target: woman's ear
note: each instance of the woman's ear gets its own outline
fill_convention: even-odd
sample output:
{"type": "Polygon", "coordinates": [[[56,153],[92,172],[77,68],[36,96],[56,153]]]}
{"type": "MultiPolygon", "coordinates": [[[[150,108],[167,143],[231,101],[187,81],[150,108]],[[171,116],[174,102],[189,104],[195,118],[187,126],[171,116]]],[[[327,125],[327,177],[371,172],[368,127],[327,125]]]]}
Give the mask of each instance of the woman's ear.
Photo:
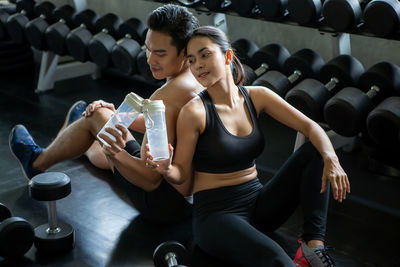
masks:
{"type": "Polygon", "coordinates": [[[228,49],[226,53],[225,59],[226,58],[225,64],[227,65],[231,65],[230,64],[233,58],[233,51],[232,49],[228,49]]]}

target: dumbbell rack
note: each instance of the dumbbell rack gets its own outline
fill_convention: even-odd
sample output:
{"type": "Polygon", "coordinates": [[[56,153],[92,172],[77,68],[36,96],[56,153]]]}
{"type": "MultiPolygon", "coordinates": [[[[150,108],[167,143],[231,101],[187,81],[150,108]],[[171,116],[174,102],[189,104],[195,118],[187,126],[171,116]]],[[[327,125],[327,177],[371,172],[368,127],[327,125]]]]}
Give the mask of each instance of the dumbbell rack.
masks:
{"type": "MultiPolygon", "coordinates": [[[[49,90],[53,88],[55,82],[67,79],[91,74],[93,79],[96,79],[100,77],[100,70],[94,63],[90,62],[85,62],[83,63],[75,61],[71,62],[67,61],[61,61],[59,56],[52,52],[48,51],[43,51],[41,55],[40,64],[40,68],[37,86],[36,93],[41,93],[49,90]]],[[[70,4],[75,7],[75,10],[80,11],[86,9],[87,5],[86,0],[69,0],[70,4]]]]}
{"type": "MultiPolygon", "coordinates": [[[[321,34],[330,34],[331,38],[332,50],[332,58],[336,57],[340,55],[345,54],[351,55],[351,46],[350,37],[349,33],[339,33],[331,32],[323,31],[325,32],[320,31],[321,34]]],[[[352,149],[356,141],[356,137],[346,137],[339,135],[332,130],[327,130],[326,133],[330,139],[335,149],[342,148],[340,147],[345,147],[350,150],[352,149]]],[[[294,147],[295,152],[300,146],[306,142],[306,137],[299,132],[297,132],[294,147]]],[[[327,126],[323,128],[328,128],[327,126]]]]}
{"type": "Polygon", "coordinates": [[[91,62],[87,62],[83,63],[75,61],[71,62],[60,62],[60,56],[48,51],[43,51],[41,57],[40,64],[40,69],[36,92],[39,93],[47,91],[54,88],[54,82],[80,76],[84,75],[91,74],[93,79],[96,79],[100,77],[100,70],[95,64],[91,62]]]}
{"type": "MultiPolygon", "coordinates": [[[[320,31],[321,34],[330,34],[331,38],[332,50],[332,58],[336,57],[340,55],[345,54],[351,55],[351,46],[350,37],[349,33],[340,33],[324,31],[320,31]]],[[[356,137],[346,137],[339,135],[332,130],[328,129],[326,132],[332,143],[335,149],[342,148],[340,147],[345,147],[350,150],[352,149],[356,141],[356,137]]],[[[300,146],[306,142],[306,137],[299,132],[297,132],[294,147],[295,152],[300,146]]],[[[324,125],[320,125],[325,128],[329,128],[324,125]]]]}

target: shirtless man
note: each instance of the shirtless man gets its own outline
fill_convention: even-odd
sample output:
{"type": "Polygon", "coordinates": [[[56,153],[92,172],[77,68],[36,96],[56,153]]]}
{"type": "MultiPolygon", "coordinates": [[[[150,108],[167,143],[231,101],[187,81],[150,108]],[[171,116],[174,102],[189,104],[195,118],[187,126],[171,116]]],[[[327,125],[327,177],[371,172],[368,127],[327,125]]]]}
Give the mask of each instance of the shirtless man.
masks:
{"type": "MultiPolygon", "coordinates": [[[[23,125],[16,125],[10,133],[9,144],[12,153],[18,161],[26,178],[30,179],[35,175],[44,171],[55,164],[85,154],[94,165],[100,168],[112,170],[115,178],[123,187],[136,208],[145,218],[161,222],[173,222],[181,220],[191,215],[191,206],[184,196],[190,195],[192,184],[191,180],[181,185],[172,185],[167,182],[158,174],[146,168],[144,160],[140,156],[144,150],[147,139],[145,133],[142,148],[125,127],[117,125],[122,134],[111,128],[107,128],[107,132],[115,136],[116,142],[104,135],[100,136],[112,146],[101,146],[96,137],[97,133],[115,112],[114,105],[100,100],[87,105],[82,101],[75,103],[68,112],[64,126],[55,139],[48,147],[42,148],[37,145],[27,130],[23,125]]],[[[169,4],[158,8],[149,14],[147,20],[148,31],[145,42],[147,50],[147,60],[153,75],[157,80],[166,79],[166,83],[152,94],[150,100],[163,100],[165,107],[165,111],[169,143],[175,144],[176,133],[175,132],[177,118],[181,107],[194,97],[203,89],[190,72],[184,51],[187,39],[191,31],[199,26],[198,20],[184,7],[169,4]]],[[[143,117],[141,116],[128,128],[140,132],[145,132],[143,117]]]]}

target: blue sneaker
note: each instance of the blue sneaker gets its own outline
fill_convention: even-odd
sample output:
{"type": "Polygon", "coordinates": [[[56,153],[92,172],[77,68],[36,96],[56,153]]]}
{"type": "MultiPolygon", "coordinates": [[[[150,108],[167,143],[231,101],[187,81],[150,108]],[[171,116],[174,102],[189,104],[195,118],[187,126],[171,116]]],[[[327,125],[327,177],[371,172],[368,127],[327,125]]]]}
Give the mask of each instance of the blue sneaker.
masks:
{"type": "Polygon", "coordinates": [[[82,117],[82,113],[86,110],[87,104],[85,101],[81,100],[80,100],[76,102],[75,102],[70,108],[66,116],[65,122],[60,130],[60,132],[65,128],[75,121],[82,117]]]}
{"type": "Polygon", "coordinates": [[[11,131],[9,138],[9,146],[12,153],[17,160],[20,165],[22,170],[25,177],[29,180],[36,175],[43,172],[42,171],[33,169],[31,166],[33,162],[39,155],[42,152],[43,148],[39,147],[34,141],[32,137],[27,130],[23,125],[16,125],[11,131]]]}

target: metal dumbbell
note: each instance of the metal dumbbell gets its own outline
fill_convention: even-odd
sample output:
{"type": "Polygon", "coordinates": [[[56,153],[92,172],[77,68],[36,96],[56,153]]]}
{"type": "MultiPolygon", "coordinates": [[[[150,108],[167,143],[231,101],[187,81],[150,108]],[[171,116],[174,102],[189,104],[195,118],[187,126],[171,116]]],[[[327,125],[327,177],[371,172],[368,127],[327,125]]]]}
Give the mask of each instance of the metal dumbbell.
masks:
{"type": "Polygon", "coordinates": [[[74,230],[70,224],[57,222],[56,207],[56,200],[62,199],[71,193],[71,182],[69,177],[63,173],[57,172],[47,172],[36,175],[29,181],[29,192],[31,197],[36,200],[43,201],[47,201],[48,207],[48,223],[36,227],[34,231],[35,233],[34,244],[38,251],[46,253],[55,253],[69,250],[73,247],[75,238],[74,235],[74,230]]]}
{"type": "Polygon", "coordinates": [[[65,36],[70,30],[73,25],[72,18],[76,10],[71,6],[67,5],[63,5],[63,6],[56,8],[53,13],[54,17],[59,21],[46,28],[45,35],[46,42],[48,49],[58,55],[62,56],[67,55],[67,51],[66,46],[64,39],[60,40],[60,36],[65,36]]]}
{"type": "Polygon", "coordinates": [[[159,245],[155,250],[153,254],[153,259],[155,267],[184,267],[188,265],[190,261],[190,257],[188,252],[186,248],[181,244],[175,241],[168,241],[159,245]]]}
{"type": "Polygon", "coordinates": [[[336,31],[341,32],[349,30],[358,27],[362,22],[362,11],[365,6],[370,0],[326,0],[323,5],[322,13],[329,27],[333,28],[336,31]]]}
{"type": "Polygon", "coordinates": [[[393,148],[397,151],[400,147],[400,96],[393,96],[386,99],[382,102],[368,114],[367,121],[367,126],[368,132],[371,138],[378,144],[386,148],[393,148]]]}
{"type": "Polygon", "coordinates": [[[22,218],[18,217],[12,217],[9,209],[4,205],[0,203],[0,256],[6,258],[14,258],[23,256],[32,246],[34,238],[34,232],[33,228],[29,222],[22,218]]]}
{"type": "Polygon", "coordinates": [[[376,35],[382,37],[389,36],[399,31],[400,27],[400,2],[396,0],[373,0],[367,4],[363,12],[363,17],[367,28],[372,31],[376,35]]]}
{"type": "MultiPolygon", "coordinates": [[[[131,18],[126,21],[120,25],[118,31],[120,36],[125,36],[118,40],[112,49],[111,54],[112,61],[115,67],[123,73],[129,75],[136,73],[138,68],[136,59],[138,55],[145,47],[143,47],[147,28],[144,23],[140,20],[136,18],[131,18]]],[[[110,55],[104,54],[105,58],[110,55]]],[[[108,50],[103,52],[108,53],[108,50]]]]}
{"type": "Polygon", "coordinates": [[[288,102],[310,118],[316,121],[323,121],[323,108],[328,99],[344,87],[352,86],[356,85],[360,77],[364,72],[364,68],[360,62],[356,58],[349,55],[341,55],[331,60],[322,67],[320,71],[320,81],[313,79],[305,79],[290,90],[285,97],[288,102]]]}
{"type": "Polygon", "coordinates": [[[319,75],[320,70],[324,64],[322,57],[312,50],[306,48],[298,51],[292,55],[286,60],[284,64],[284,68],[285,72],[288,76],[280,72],[273,70],[267,72],[254,81],[253,85],[265,86],[265,87],[269,88],[282,97],[284,97],[290,88],[302,80],[308,78],[314,78],[316,79],[319,75]]]}
{"type": "Polygon", "coordinates": [[[364,129],[366,125],[366,119],[369,112],[379,103],[385,98],[392,95],[400,95],[400,67],[390,62],[380,62],[374,65],[361,75],[358,83],[360,89],[353,87],[347,87],[343,89],[326,102],[324,109],[324,117],[329,126],[338,134],[349,137],[356,135],[364,129]]]}
{"type": "Polygon", "coordinates": [[[55,6],[48,2],[44,2],[40,4],[37,4],[33,1],[22,0],[24,1],[17,1],[17,9],[19,12],[12,15],[7,18],[6,26],[8,34],[10,35],[12,40],[16,43],[21,44],[26,42],[25,26],[30,20],[36,16],[39,16],[36,11],[40,10],[40,12],[46,14],[48,17],[48,11],[52,12],[46,9],[50,9],[55,6]]]}
{"type": "Polygon", "coordinates": [[[233,42],[232,45],[238,57],[243,65],[246,74],[246,78],[245,85],[250,85],[258,78],[266,72],[272,70],[282,70],[284,63],[290,56],[290,54],[286,48],[281,45],[274,43],[268,44],[260,48],[253,42],[245,38],[241,38],[233,42]]]}

